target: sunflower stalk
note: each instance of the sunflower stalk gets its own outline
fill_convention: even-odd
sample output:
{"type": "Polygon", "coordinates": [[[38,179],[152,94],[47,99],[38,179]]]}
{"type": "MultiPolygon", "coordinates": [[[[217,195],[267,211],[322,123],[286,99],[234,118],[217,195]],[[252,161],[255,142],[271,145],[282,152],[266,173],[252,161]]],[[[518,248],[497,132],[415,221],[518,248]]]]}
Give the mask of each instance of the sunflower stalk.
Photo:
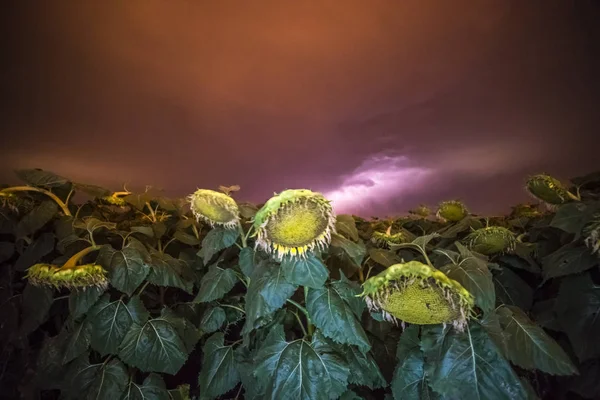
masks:
{"type": "Polygon", "coordinates": [[[11,187],[0,190],[0,195],[5,194],[16,192],[21,192],[28,191],[41,193],[49,197],[56,202],[66,216],[71,216],[71,213],[66,203],[64,202],[57,196],[53,193],[45,189],[28,186],[14,186],[16,187],[11,187]]]}

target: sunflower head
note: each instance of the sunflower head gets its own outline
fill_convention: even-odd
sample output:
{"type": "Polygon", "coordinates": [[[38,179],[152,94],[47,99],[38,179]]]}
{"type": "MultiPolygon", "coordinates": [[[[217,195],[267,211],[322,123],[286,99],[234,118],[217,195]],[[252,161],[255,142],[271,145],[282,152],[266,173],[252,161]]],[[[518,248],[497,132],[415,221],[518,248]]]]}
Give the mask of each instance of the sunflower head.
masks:
{"type": "Polygon", "coordinates": [[[600,257],[600,214],[596,214],[588,224],[584,227],[583,232],[585,236],[585,245],[592,250],[592,254],[597,253],[600,257]]]}
{"type": "Polygon", "coordinates": [[[425,217],[429,216],[431,213],[431,212],[430,208],[425,205],[422,204],[409,211],[410,213],[418,216],[425,217]]]}
{"type": "Polygon", "coordinates": [[[453,222],[457,222],[463,219],[468,215],[468,211],[466,207],[462,202],[455,200],[449,200],[441,203],[436,213],[437,217],[443,220],[453,222]]]}
{"type": "Polygon", "coordinates": [[[199,189],[187,198],[190,203],[191,210],[197,220],[201,220],[211,225],[211,227],[218,226],[222,226],[228,229],[236,229],[240,219],[240,214],[238,206],[234,199],[228,195],[224,193],[211,190],[199,189]]]}
{"type": "Polygon", "coordinates": [[[410,242],[411,240],[409,233],[403,230],[392,235],[389,228],[386,232],[375,231],[372,235],[371,240],[377,247],[386,248],[393,244],[400,244],[410,242]]]}
{"type": "Polygon", "coordinates": [[[335,231],[336,217],[329,200],[325,199],[321,194],[304,189],[290,189],[282,192],[269,199],[257,213],[254,218],[254,227],[257,237],[256,246],[280,259],[286,255],[304,257],[305,253],[314,249],[325,250],[331,241],[331,236],[335,231]]]}
{"type": "Polygon", "coordinates": [[[512,210],[510,216],[516,218],[524,217],[528,218],[532,218],[537,217],[543,215],[539,210],[537,205],[533,204],[519,204],[512,207],[512,210]]]}
{"type": "Polygon", "coordinates": [[[447,277],[444,273],[418,261],[394,264],[379,274],[368,279],[363,285],[363,296],[370,311],[382,311],[385,318],[390,321],[395,323],[399,320],[403,322],[420,325],[443,324],[452,324],[457,330],[462,331],[473,314],[474,298],[460,283],[447,277]]]}
{"type": "Polygon", "coordinates": [[[122,207],[126,206],[127,204],[126,200],[123,197],[116,194],[112,194],[112,195],[100,197],[102,198],[100,199],[109,204],[117,206],[122,207]]]}
{"type": "Polygon", "coordinates": [[[498,226],[492,226],[483,228],[474,231],[465,238],[470,248],[475,251],[485,255],[491,255],[515,250],[516,242],[517,242],[516,237],[513,232],[506,228],[498,226]]]}
{"type": "Polygon", "coordinates": [[[92,264],[80,265],[73,268],[61,268],[55,265],[39,263],[34,265],[28,269],[26,277],[33,286],[48,286],[58,288],[83,288],[93,286],[104,288],[108,287],[107,272],[99,265],[92,264]]]}
{"type": "Polygon", "coordinates": [[[529,178],[526,183],[526,190],[535,198],[549,205],[559,205],[571,201],[574,197],[564,186],[560,181],[546,174],[539,174],[529,178]]]}

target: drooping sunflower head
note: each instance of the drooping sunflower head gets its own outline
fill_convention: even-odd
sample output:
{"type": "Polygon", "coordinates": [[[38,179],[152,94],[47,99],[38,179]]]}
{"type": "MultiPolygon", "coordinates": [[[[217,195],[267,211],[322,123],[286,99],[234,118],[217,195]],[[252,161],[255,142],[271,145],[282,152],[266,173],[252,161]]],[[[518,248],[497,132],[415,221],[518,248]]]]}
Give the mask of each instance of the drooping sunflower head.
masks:
{"type": "Polygon", "coordinates": [[[402,230],[394,234],[391,234],[391,230],[389,229],[385,232],[375,231],[372,235],[371,240],[377,247],[384,248],[389,248],[393,244],[400,244],[409,242],[412,240],[408,231],[402,230]]]}
{"type": "Polygon", "coordinates": [[[418,261],[412,261],[405,263],[395,264],[364,282],[362,294],[370,311],[383,312],[384,317],[389,321],[395,323],[399,320],[403,322],[420,325],[445,324],[452,324],[457,330],[462,331],[466,326],[467,320],[473,316],[474,297],[458,282],[447,277],[444,273],[418,261]]]}
{"type": "Polygon", "coordinates": [[[466,207],[462,202],[455,200],[449,200],[441,203],[436,213],[437,217],[443,220],[453,222],[457,222],[461,220],[467,216],[469,212],[466,207]]]}
{"type": "Polygon", "coordinates": [[[409,211],[412,214],[417,215],[422,217],[426,217],[430,215],[431,213],[431,209],[425,205],[422,204],[409,211]]]}
{"type": "Polygon", "coordinates": [[[560,205],[573,200],[575,196],[568,191],[560,181],[546,174],[539,174],[529,178],[526,183],[526,190],[535,198],[549,205],[560,205]]]}
{"type": "Polygon", "coordinates": [[[280,259],[286,255],[304,257],[305,253],[314,249],[325,250],[331,241],[331,236],[335,231],[336,217],[329,200],[325,199],[321,194],[304,189],[289,189],[270,198],[256,214],[254,218],[254,227],[257,237],[256,246],[280,259]]]}
{"type": "Polygon", "coordinates": [[[583,232],[585,236],[585,243],[587,247],[591,249],[592,254],[597,253],[600,257],[600,214],[596,214],[588,224],[584,227],[583,232]]]}
{"type": "Polygon", "coordinates": [[[470,248],[479,253],[486,255],[490,255],[512,251],[514,250],[517,242],[516,237],[513,232],[506,228],[498,226],[491,226],[475,230],[465,238],[470,248]]]}
{"type": "Polygon", "coordinates": [[[26,277],[31,284],[35,286],[48,286],[56,288],[69,288],[67,289],[82,288],[92,286],[104,288],[108,287],[107,272],[100,265],[92,264],[80,265],[73,268],[61,268],[55,265],[39,263],[34,265],[28,269],[26,277]]]}
{"type": "Polygon", "coordinates": [[[106,196],[101,197],[101,200],[109,204],[117,206],[122,207],[126,206],[127,204],[126,200],[121,196],[116,193],[114,193],[114,194],[106,196]]]}
{"type": "Polygon", "coordinates": [[[222,226],[228,229],[236,229],[240,219],[240,214],[238,206],[234,199],[227,194],[211,190],[203,189],[199,189],[187,197],[192,212],[196,218],[210,224],[211,227],[218,226],[222,226]]]}
{"type": "Polygon", "coordinates": [[[541,216],[543,214],[539,210],[537,205],[533,204],[519,204],[512,207],[512,210],[510,216],[514,218],[519,218],[524,217],[529,218],[533,218],[541,216]]]}

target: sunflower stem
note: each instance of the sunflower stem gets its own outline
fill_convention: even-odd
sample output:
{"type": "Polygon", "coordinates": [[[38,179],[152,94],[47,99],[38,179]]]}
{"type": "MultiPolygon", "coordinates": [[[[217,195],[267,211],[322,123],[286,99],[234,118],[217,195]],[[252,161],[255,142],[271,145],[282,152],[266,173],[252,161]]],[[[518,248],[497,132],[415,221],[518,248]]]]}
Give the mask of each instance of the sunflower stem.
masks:
{"type": "Polygon", "coordinates": [[[77,264],[84,256],[93,251],[97,250],[101,248],[101,246],[90,246],[80,251],[67,260],[60,269],[68,269],[75,268],[77,264]]]}
{"type": "Polygon", "coordinates": [[[293,313],[294,314],[300,326],[304,336],[305,338],[308,334],[297,311],[293,313]]]}
{"type": "Polygon", "coordinates": [[[66,216],[71,216],[70,210],[68,208],[67,204],[64,202],[53,193],[47,190],[30,186],[14,186],[16,187],[11,187],[0,190],[0,194],[4,193],[8,193],[24,191],[32,191],[41,193],[46,195],[56,202],[66,216]]]}
{"type": "Polygon", "coordinates": [[[238,231],[240,232],[240,236],[242,243],[242,247],[240,248],[244,248],[247,247],[247,243],[246,234],[243,229],[242,225],[240,221],[238,221],[237,228],[238,226],[238,231]]]}

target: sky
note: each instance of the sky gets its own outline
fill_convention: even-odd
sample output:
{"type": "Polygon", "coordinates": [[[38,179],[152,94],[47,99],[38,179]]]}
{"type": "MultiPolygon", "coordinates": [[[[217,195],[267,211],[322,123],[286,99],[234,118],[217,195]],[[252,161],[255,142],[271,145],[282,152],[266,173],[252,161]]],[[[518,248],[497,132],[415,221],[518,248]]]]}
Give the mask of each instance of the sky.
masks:
{"type": "Polygon", "coordinates": [[[305,188],[320,192],[333,201],[336,212],[371,216],[397,215],[422,202],[434,206],[444,199],[461,199],[475,213],[501,213],[518,202],[531,200],[522,188],[527,175],[545,171],[564,180],[599,169],[600,39],[600,1],[438,0],[308,0],[297,2],[268,0],[176,1],[145,0],[124,2],[22,1],[3,6],[3,59],[0,63],[1,106],[0,111],[0,181],[11,183],[16,168],[42,168],[82,182],[120,189],[125,181],[131,190],[153,184],[170,196],[184,196],[199,188],[240,185],[237,199],[259,203],[286,189],[305,188]]]}

